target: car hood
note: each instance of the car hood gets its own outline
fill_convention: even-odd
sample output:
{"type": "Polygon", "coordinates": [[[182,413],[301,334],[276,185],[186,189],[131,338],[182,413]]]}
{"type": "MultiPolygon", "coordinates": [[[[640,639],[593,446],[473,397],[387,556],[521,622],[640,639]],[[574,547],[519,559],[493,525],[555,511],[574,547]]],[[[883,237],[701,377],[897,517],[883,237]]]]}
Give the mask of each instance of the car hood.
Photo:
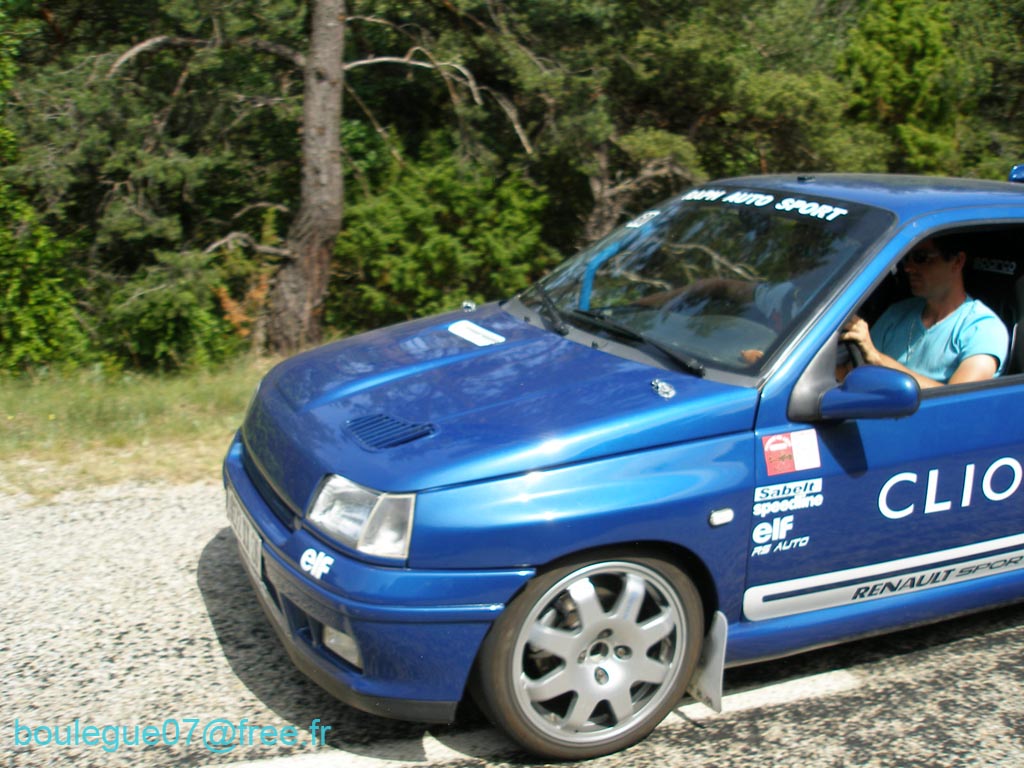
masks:
{"type": "Polygon", "coordinates": [[[356,336],[291,358],[268,373],[247,414],[242,433],[250,456],[287,502],[302,510],[324,475],[335,472],[374,489],[394,492],[423,490],[511,475],[752,428],[757,398],[756,388],[726,385],[624,359],[565,338],[513,317],[494,304],[472,312],[437,316],[356,336]],[[651,384],[656,378],[671,386],[675,395],[663,398],[651,384]]]}

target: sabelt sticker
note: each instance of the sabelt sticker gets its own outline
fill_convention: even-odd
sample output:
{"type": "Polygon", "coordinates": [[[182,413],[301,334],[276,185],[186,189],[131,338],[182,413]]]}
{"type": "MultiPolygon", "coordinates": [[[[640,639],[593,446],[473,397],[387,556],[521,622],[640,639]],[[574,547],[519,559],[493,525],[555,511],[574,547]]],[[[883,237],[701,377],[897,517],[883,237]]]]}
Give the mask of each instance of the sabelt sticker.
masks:
{"type": "Polygon", "coordinates": [[[816,430],[809,429],[800,431],[767,436],[762,438],[763,451],[768,475],[772,476],[806,470],[820,468],[821,462],[816,430]]]}
{"type": "Polygon", "coordinates": [[[761,518],[781,512],[790,512],[821,507],[824,502],[822,477],[813,479],[792,481],[755,488],[753,511],[754,515],[761,518]]]}
{"type": "Polygon", "coordinates": [[[505,337],[493,332],[474,323],[468,320],[461,320],[451,324],[448,328],[449,332],[477,346],[483,347],[501,343],[505,341],[505,337]]]}

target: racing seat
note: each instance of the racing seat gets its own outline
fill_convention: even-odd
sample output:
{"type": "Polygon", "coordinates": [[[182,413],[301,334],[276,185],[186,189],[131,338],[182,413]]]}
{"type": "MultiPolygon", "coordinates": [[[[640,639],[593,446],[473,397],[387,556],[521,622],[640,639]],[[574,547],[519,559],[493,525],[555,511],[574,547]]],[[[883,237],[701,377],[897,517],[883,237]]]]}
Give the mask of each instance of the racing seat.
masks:
{"type": "Polygon", "coordinates": [[[1024,344],[1017,342],[1019,321],[1024,315],[1024,274],[1021,263],[1010,259],[981,257],[970,260],[964,274],[965,287],[969,295],[982,301],[1002,319],[1007,328],[1010,341],[1002,376],[1024,372],[1024,344]]]}
{"type": "Polygon", "coordinates": [[[1024,276],[1017,280],[1014,289],[1014,300],[1016,312],[1015,320],[1010,329],[1010,352],[1006,368],[1006,374],[1024,373],[1024,345],[1019,338],[1021,317],[1024,317],[1024,276]]]}

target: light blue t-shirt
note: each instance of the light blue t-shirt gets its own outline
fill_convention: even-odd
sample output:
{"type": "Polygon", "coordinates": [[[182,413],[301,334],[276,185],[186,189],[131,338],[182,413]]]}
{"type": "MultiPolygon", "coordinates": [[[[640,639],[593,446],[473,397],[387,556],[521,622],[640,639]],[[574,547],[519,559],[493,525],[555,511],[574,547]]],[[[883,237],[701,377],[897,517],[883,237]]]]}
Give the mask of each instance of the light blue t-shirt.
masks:
{"type": "Polygon", "coordinates": [[[895,359],[908,368],[925,376],[946,383],[962,362],[973,355],[988,354],[998,361],[998,372],[1002,372],[1008,350],[1009,340],[1008,332],[1002,320],[982,302],[969,297],[958,309],[927,330],[920,319],[926,303],[921,297],[911,297],[888,307],[871,329],[872,339],[879,351],[895,359]]]}

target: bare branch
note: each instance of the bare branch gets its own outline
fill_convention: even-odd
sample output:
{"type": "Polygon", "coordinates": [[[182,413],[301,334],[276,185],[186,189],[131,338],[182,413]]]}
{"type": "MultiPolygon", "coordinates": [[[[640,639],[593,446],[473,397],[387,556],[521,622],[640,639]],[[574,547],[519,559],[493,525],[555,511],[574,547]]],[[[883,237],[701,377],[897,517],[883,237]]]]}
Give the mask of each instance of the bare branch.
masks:
{"type": "Polygon", "coordinates": [[[346,79],[344,85],[345,91],[359,106],[371,123],[377,133],[380,137],[394,159],[398,162],[400,166],[404,166],[404,160],[400,153],[396,150],[386,129],[381,125],[372,112],[354,89],[353,90],[346,79]]]}
{"type": "Polygon", "coordinates": [[[682,166],[668,158],[660,158],[644,162],[638,173],[618,183],[607,186],[605,193],[609,198],[614,198],[624,194],[633,194],[652,182],[664,179],[688,178],[689,174],[682,166]]]}
{"type": "MultiPolygon", "coordinates": [[[[502,38],[510,39],[513,45],[530,60],[539,71],[546,74],[558,64],[552,63],[551,67],[544,63],[539,55],[525,42],[520,39],[520,34],[511,28],[502,8],[489,0],[487,6],[493,27],[502,38]]],[[[483,23],[472,19],[483,28],[487,29],[483,23]]]]}
{"type": "Polygon", "coordinates": [[[288,207],[278,203],[274,203],[266,201],[262,201],[245,206],[241,209],[230,218],[234,221],[240,218],[250,211],[260,209],[272,209],[287,214],[289,211],[288,207]]]}
{"type": "MultiPolygon", "coordinates": [[[[108,70],[107,77],[111,77],[124,65],[146,51],[163,47],[188,47],[193,48],[220,47],[226,43],[219,39],[211,40],[207,39],[174,37],[166,35],[160,35],[148,39],[137,44],[121,55],[108,70]]],[[[306,58],[304,54],[285,45],[257,38],[241,38],[226,44],[240,46],[261,52],[271,54],[287,61],[297,68],[302,69],[306,64],[306,58]]]]}
{"type": "Polygon", "coordinates": [[[183,38],[161,35],[146,40],[137,44],[121,55],[110,68],[107,73],[108,78],[112,77],[122,66],[147,50],[163,47],[205,47],[211,44],[207,40],[192,38],[183,38]]]}
{"type": "Polygon", "coordinates": [[[394,28],[398,26],[395,22],[381,17],[358,15],[349,15],[344,17],[343,21],[347,23],[355,21],[377,24],[394,28]]]}
{"type": "Polygon", "coordinates": [[[204,249],[205,254],[211,253],[223,247],[225,247],[238,243],[259,253],[288,258],[292,257],[291,252],[287,249],[264,245],[259,243],[249,234],[242,232],[232,232],[204,249]]]}
{"type": "Polygon", "coordinates": [[[262,52],[271,54],[283,59],[293,64],[296,68],[303,69],[306,65],[306,58],[304,54],[285,45],[257,38],[239,38],[234,44],[262,52]]]}
{"type": "Polygon", "coordinates": [[[502,94],[488,87],[484,86],[482,90],[488,93],[498,104],[505,113],[512,125],[526,153],[532,155],[533,153],[533,148],[528,136],[519,119],[518,111],[510,99],[502,94]]]}
{"type": "Polygon", "coordinates": [[[406,22],[398,22],[377,16],[351,15],[341,17],[341,21],[347,24],[351,22],[364,22],[370,24],[374,24],[391,28],[395,32],[407,38],[411,41],[415,41],[418,37],[410,30],[418,30],[422,32],[421,26],[406,22]]]}
{"type": "Polygon", "coordinates": [[[130,296],[123,300],[122,304],[126,305],[130,304],[140,299],[149,294],[166,290],[172,287],[172,283],[169,281],[147,288],[142,288],[138,289],[130,296]]]}
{"type": "Polygon", "coordinates": [[[459,20],[468,19],[481,30],[485,32],[490,31],[488,27],[471,13],[461,8],[457,8],[450,0],[435,0],[431,3],[439,8],[439,10],[449,13],[459,20]]]}
{"type": "Polygon", "coordinates": [[[181,72],[166,106],[154,118],[152,124],[152,132],[147,137],[144,145],[147,152],[152,151],[157,145],[164,131],[176,104],[183,91],[189,76],[189,69],[187,65],[181,72]]]}
{"type": "Polygon", "coordinates": [[[480,93],[480,89],[472,73],[461,65],[454,62],[442,61],[436,61],[429,51],[419,46],[415,46],[408,51],[404,57],[392,56],[375,56],[346,63],[343,68],[346,72],[359,67],[377,64],[390,63],[436,70],[447,78],[449,74],[445,70],[453,70],[461,76],[460,83],[469,89],[476,104],[482,105],[483,101],[480,93]],[[425,56],[426,60],[415,58],[418,54],[425,56]]]}

